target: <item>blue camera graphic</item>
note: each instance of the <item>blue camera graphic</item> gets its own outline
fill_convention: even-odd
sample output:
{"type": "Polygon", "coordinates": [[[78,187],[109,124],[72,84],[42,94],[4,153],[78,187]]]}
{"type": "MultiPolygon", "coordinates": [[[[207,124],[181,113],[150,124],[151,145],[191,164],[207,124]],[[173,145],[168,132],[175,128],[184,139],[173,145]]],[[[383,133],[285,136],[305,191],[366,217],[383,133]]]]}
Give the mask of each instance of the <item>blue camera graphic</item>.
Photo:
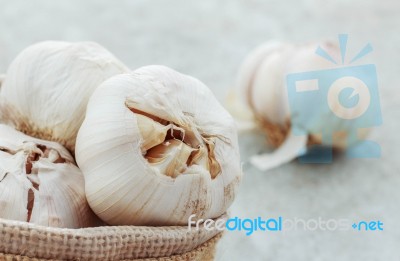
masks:
{"type": "Polygon", "coordinates": [[[289,74],[286,79],[291,114],[292,132],[296,135],[320,134],[323,146],[313,146],[306,155],[299,157],[300,162],[307,163],[332,163],[332,151],[333,137],[335,133],[346,133],[343,137],[346,142],[346,156],[353,158],[380,158],[380,147],[376,142],[358,139],[358,133],[359,129],[375,127],[382,124],[376,69],[372,63],[366,65],[342,67],[325,70],[321,70],[289,74]]]}

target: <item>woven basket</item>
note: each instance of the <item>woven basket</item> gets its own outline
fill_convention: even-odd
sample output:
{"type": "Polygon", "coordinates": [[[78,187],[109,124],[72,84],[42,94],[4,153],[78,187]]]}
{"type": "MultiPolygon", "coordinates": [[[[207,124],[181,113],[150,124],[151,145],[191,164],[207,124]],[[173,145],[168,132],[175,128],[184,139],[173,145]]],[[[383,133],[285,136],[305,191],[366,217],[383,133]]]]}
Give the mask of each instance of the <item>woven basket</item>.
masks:
{"type": "MultiPolygon", "coordinates": [[[[78,229],[65,229],[37,226],[29,223],[0,219],[0,260],[166,260],[179,261],[183,260],[206,261],[214,259],[215,247],[222,233],[216,230],[208,231],[203,228],[188,230],[187,226],[153,227],[117,226],[78,229]]],[[[225,215],[219,219],[226,219],[225,215]]]]}

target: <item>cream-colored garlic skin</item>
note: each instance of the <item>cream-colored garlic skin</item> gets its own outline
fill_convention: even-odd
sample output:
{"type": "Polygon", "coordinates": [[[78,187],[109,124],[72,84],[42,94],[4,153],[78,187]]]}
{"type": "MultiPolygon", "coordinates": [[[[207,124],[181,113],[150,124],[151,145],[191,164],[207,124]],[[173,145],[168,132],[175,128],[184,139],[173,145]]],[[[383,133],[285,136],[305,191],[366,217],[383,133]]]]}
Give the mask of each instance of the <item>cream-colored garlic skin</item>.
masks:
{"type": "MultiPolygon", "coordinates": [[[[284,43],[271,42],[263,45],[257,48],[247,56],[243,63],[239,72],[237,83],[237,87],[239,91],[245,98],[245,102],[251,109],[258,119],[269,123],[278,127],[278,129],[267,129],[267,133],[285,130],[286,134],[290,131],[290,115],[298,112],[290,112],[286,82],[286,78],[287,74],[330,69],[335,68],[335,64],[315,54],[315,51],[318,46],[327,51],[334,60],[340,61],[340,50],[337,46],[328,42],[303,44],[299,45],[284,43]]],[[[321,134],[333,130],[341,130],[342,133],[355,131],[353,122],[342,120],[338,118],[327,117],[331,114],[324,112],[325,108],[317,108],[312,104],[303,104],[309,112],[309,122],[300,126],[291,126],[291,127],[302,128],[306,125],[305,133],[308,133],[313,142],[320,143],[338,148],[345,148],[359,141],[356,139],[347,139],[338,132],[331,141],[321,140],[321,134]]],[[[360,140],[368,134],[365,129],[358,132],[360,140]]],[[[353,85],[349,81],[349,86],[353,85]]]]}
{"type": "Polygon", "coordinates": [[[196,218],[215,218],[223,214],[232,203],[241,178],[241,170],[235,122],[229,114],[219,103],[208,88],[198,80],[163,66],[145,66],[131,73],[115,76],[104,82],[94,93],[89,102],[85,119],[79,131],[76,146],[76,159],[85,177],[87,198],[91,207],[98,216],[110,225],[186,225],[190,215],[196,214],[196,218]]]}
{"type": "Polygon", "coordinates": [[[61,143],[71,151],[74,150],[76,135],[83,120],[88,100],[95,89],[105,80],[112,76],[129,71],[128,68],[103,47],[96,43],[90,42],[81,42],[73,43],[57,41],[48,41],[35,44],[22,51],[11,64],[8,70],[1,89],[1,96],[3,104],[3,120],[13,125],[19,130],[32,136],[61,143]]]}
{"type": "Polygon", "coordinates": [[[57,143],[32,138],[6,125],[0,125],[0,218],[29,222],[38,225],[66,228],[80,228],[100,225],[101,221],[93,213],[86,200],[84,189],[84,177],[67,150],[57,143]]]}

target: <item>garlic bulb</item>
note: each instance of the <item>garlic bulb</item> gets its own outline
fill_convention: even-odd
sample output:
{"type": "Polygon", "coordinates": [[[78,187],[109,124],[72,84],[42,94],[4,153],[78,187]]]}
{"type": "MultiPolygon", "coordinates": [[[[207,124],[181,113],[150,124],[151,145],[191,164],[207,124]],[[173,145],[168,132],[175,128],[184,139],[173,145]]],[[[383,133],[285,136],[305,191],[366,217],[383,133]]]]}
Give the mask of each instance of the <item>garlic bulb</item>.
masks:
{"type": "MultiPolygon", "coordinates": [[[[264,130],[267,135],[268,142],[275,147],[279,147],[275,154],[256,155],[250,160],[261,169],[267,169],[275,167],[296,157],[306,152],[306,147],[315,144],[325,145],[340,149],[351,146],[367,135],[367,130],[357,131],[354,122],[332,117],[326,112],[327,106],[318,106],[316,102],[302,104],[302,112],[290,111],[288,93],[286,83],[286,76],[292,73],[301,73],[335,68],[331,62],[315,54],[318,44],[308,44],[298,45],[275,42],[271,42],[261,46],[248,55],[240,69],[237,84],[238,91],[244,99],[244,103],[252,112],[255,120],[260,128],[264,130]],[[291,115],[302,115],[301,120],[291,122],[291,115]],[[293,129],[302,130],[305,136],[298,136],[293,133],[293,129]],[[322,134],[333,133],[333,137],[322,139],[322,134]],[[359,137],[349,137],[345,135],[358,132],[359,137]]],[[[318,45],[324,50],[335,60],[340,60],[340,51],[337,45],[325,42],[318,45]]],[[[330,103],[334,97],[328,97],[325,103],[330,103]]],[[[352,86],[355,82],[348,81],[343,83],[352,86]]]]}
{"type": "Polygon", "coordinates": [[[94,90],[105,80],[114,75],[130,71],[123,64],[104,48],[96,43],[88,42],[73,43],[52,41],[38,43],[27,48],[19,54],[9,67],[1,89],[1,97],[5,106],[3,104],[3,121],[15,126],[19,130],[27,134],[38,138],[55,141],[60,143],[73,152],[77,133],[84,118],[87,102],[94,90]]]}
{"type": "Polygon", "coordinates": [[[196,218],[215,218],[224,213],[233,201],[241,176],[241,171],[235,122],[225,109],[221,106],[207,87],[198,80],[162,66],[147,66],[128,74],[115,76],[104,82],[94,93],[89,102],[85,119],[78,134],[76,146],[76,159],[85,177],[87,199],[94,212],[107,223],[115,225],[180,225],[187,224],[189,215],[196,214],[196,218]]]}
{"type": "Polygon", "coordinates": [[[90,209],[85,198],[83,175],[66,149],[57,143],[40,140],[27,136],[6,125],[0,125],[0,218],[24,221],[44,226],[70,228],[79,228],[100,225],[99,220],[90,209]]]}

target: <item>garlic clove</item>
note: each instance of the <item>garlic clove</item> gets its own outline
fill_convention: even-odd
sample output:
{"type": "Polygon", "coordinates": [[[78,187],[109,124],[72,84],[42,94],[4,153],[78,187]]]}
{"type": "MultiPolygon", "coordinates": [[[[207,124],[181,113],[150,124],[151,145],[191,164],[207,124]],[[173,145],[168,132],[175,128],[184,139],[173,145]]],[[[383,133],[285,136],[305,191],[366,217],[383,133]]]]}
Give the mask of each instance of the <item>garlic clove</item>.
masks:
{"type": "Polygon", "coordinates": [[[273,41],[264,44],[258,47],[248,54],[246,58],[243,62],[240,67],[240,74],[238,74],[237,79],[238,92],[243,98],[244,96],[247,102],[248,99],[248,90],[251,86],[254,77],[260,65],[267,56],[279,49],[285,44],[277,41],[273,41]]]}
{"type": "Polygon", "coordinates": [[[45,226],[69,228],[78,228],[101,225],[101,221],[97,218],[89,207],[85,196],[83,175],[79,169],[74,163],[73,159],[66,149],[54,142],[42,141],[23,134],[8,126],[0,124],[0,218],[24,221],[45,226]]]}
{"type": "Polygon", "coordinates": [[[131,73],[115,76],[104,82],[93,94],[88,104],[85,120],[79,131],[76,146],[76,159],[85,177],[86,185],[86,196],[91,207],[98,216],[110,225],[186,225],[190,215],[196,214],[198,218],[216,218],[225,212],[234,199],[242,174],[241,170],[235,122],[215,98],[210,90],[200,81],[163,66],[145,66],[131,73]],[[141,129],[139,115],[143,115],[165,126],[169,126],[165,140],[171,143],[167,146],[164,142],[149,148],[143,144],[155,144],[159,142],[156,135],[146,135],[141,129]],[[153,138],[156,142],[152,143],[143,140],[153,138]],[[145,148],[147,153],[143,154],[145,148]]]}
{"type": "Polygon", "coordinates": [[[260,65],[254,77],[252,86],[249,90],[249,100],[254,111],[257,116],[262,117],[266,119],[273,124],[284,125],[289,116],[289,107],[286,88],[277,88],[277,86],[285,86],[285,77],[284,73],[285,65],[283,61],[289,57],[290,53],[285,46],[284,46],[266,58],[260,65]],[[266,99],[262,101],[257,98],[260,95],[266,99]],[[265,70],[269,72],[269,74],[264,74],[265,70]]]}
{"type": "Polygon", "coordinates": [[[1,88],[0,97],[2,101],[0,111],[2,111],[2,121],[31,136],[60,143],[73,153],[77,133],[85,115],[86,106],[89,98],[98,85],[110,77],[122,73],[129,72],[128,68],[103,47],[95,43],[89,42],[83,42],[73,43],[57,41],[47,41],[35,44],[22,51],[10,65],[1,88]]]}
{"type": "Polygon", "coordinates": [[[179,175],[183,173],[187,167],[187,162],[193,150],[192,148],[181,141],[177,140],[168,140],[152,148],[146,153],[145,157],[148,161],[151,166],[155,167],[162,173],[168,176],[175,178],[179,175]]]}
{"type": "Polygon", "coordinates": [[[143,143],[141,144],[142,152],[144,153],[149,149],[153,147],[162,143],[165,139],[167,135],[168,129],[169,131],[171,127],[167,125],[167,126],[163,125],[152,119],[146,116],[140,114],[136,114],[137,122],[141,134],[143,139],[143,143]]]}
{"type": "Polygon", "coordinates": [[[209,158],[206,146],[204,145],[199,145],[199,147],[198,148],[193,150],[188,161],[188,165],[190,166],[195,164],[201,166],[206,169],[210,169],[209,160],[209,158]]]}
{"type": "Polygon", "coordinates": [[[216,159],[215,150],[215,140],[210,139],[206,139],[207,146],[208,152],[208,167],[210,171],[211,177],[214,178],[219,174],[222,170],[220,165],[216,159]]]}

